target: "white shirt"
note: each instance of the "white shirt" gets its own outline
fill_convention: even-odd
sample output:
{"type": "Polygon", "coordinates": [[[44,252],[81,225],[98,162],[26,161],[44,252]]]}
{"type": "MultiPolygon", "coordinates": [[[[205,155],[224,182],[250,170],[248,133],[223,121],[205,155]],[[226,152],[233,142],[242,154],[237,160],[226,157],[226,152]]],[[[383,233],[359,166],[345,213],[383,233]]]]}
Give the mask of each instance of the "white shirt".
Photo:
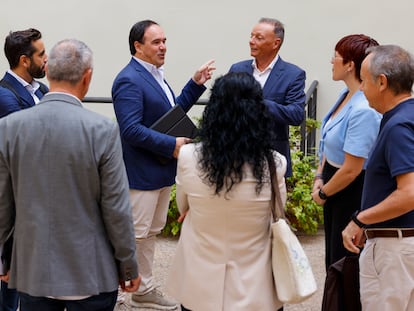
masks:
{"type": "Polygon", "coordinates": [[[151,64],[140,59],[134,56],[132,57],[139,63],[147,70],[148,70],[161,87],[164,91],[172,107],[173,106],[175,105],[175,101],[173,97],[173,95],[170,89],[166,83],[164,79],[164,70],[163,66],[157,68],[155,65],[151,64]]]}
{"type": "Polygon", "coordinates": [[[253,75],[256,80],[261,84],[262,88],[263,88],[270,74],[270,73],[278,59],[279,59],[279,55],[276,55],[276,56],[268,66],[267,68],[266,68],[262,71],[259,70],[256,64],[256,60],[254,59],[252,63],[253,71],[253,75]]]}
{"type": "Polygon", "coordinates": [[[32,97],[36,105],[40,100],[36,95],[35,92],[39,89],[40,85],[38,82],[33,79],[31,83],[29,83],[23,79],[11,70],[9,69],[7,72],[14,77],[15,77],[18,82],[22,84],[32,97]]]}

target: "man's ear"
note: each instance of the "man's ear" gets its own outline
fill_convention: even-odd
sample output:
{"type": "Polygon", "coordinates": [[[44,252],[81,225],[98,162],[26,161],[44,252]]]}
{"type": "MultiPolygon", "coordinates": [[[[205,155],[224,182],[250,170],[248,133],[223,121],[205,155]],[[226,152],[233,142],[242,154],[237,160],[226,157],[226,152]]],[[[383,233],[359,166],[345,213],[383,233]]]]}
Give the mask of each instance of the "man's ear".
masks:
{"type": "Polygon", "coordinates": [[[279,38],[275,38],[274,45],[275,49],[279,50],[281,46],[282,40],[279,38]]]}
{"type": "Polygon", "coordinates": [[[92,72],[93,72],[92,68],[88,68],[90,69],[85,70],[84,74],[83,74],[80,86],[81,88],[81,100],[85,96],[89,89],[90,84],[92,77],[92,72]]]}
{"type": "Polygon", "coordinates": [[[26,55],[21,55],[19,58],[19,64],[25,66],[23,67],[28,68],[30,65],[30,57],[29,57],[26,55]]]}
{"type": "Polygon", "coordinates": [[[88,88],[90,83],[91,82],[92,76],[93,71],[92,68],[89,68],[85,71],[83,79],[85,81],[83,82],[88,88]]]}
{"type": "Polygon", "coordinates": [[[377,81],[379,88],[380,91],[385,91],[383,90],[387,89],[388,85],[388,81],[387,77],[383,74],[380,74],[377,79],[377,81]]]}
{"type": "Polygon", "coordinates": [[[136,53],[141,53],[142,49],[141,51],[141,42],[140,44],[137,40],[136,42],[135,40],[134,45],[136,53]]]}

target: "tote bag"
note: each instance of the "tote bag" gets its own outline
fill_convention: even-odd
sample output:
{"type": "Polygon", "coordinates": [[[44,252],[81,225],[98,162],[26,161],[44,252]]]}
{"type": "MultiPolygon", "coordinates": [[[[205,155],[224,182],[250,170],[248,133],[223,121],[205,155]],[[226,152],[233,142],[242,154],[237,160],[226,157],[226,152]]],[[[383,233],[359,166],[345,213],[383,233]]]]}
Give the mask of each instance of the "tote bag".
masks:
{"type": "Polygon", "coordinates": [[[272,195],[271,204],[273,219],[274,221],[271,226],[272,236],[272,265],[274,281],[278,298],[281,302],[290,304],[299,303],[308,298],[316,292],[317,287],[314,275],[309,261],[296,235],[292,230],[285,216],[283,204],[280,196],[280,192],[277,184],[276,167],[273,159],[268,158],[269,167],[272,186],[272,195]]]}

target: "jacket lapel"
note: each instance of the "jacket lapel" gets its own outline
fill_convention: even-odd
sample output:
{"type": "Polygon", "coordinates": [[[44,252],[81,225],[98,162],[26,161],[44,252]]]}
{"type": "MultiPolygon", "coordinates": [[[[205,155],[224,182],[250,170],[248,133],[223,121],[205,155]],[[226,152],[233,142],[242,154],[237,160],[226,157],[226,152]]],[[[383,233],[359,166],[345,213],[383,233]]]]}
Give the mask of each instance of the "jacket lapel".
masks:
{"type": "Polygon", "coordinates": [[[13,88],[19,95],[20,97],[27,107],[30,107],[35,105],[34,99],[24,86],[11,75],[7,72],[4,78],[13,88]]]}
{"type": "Polygon", "coordinates": [[[272,69],[266,82],[264,85],[263,89],[263,93],[266,94],[271,93],[274,86],[279,84],[279,80],[283,73],[285,69],[285,62],[281,59],[280,55],[279,58],[272,69]]]}
{"type": "MultiPolygon", "coordinates": [[[[142,78],[147,81],[150,86],[163,98],[164,103],[168,104],[169,107],[171,107],[170,101],[169,101],[167,96],[164,91],[159,84],[151,74],[148,70],[147,70],[140,64],[136,61],[137,60],[131,59],[131,64],[142,78]]],[[[169,85],[167,83],[167,85],[170,89],[174,98],[174,94],[171,89],[169,85]]]]}

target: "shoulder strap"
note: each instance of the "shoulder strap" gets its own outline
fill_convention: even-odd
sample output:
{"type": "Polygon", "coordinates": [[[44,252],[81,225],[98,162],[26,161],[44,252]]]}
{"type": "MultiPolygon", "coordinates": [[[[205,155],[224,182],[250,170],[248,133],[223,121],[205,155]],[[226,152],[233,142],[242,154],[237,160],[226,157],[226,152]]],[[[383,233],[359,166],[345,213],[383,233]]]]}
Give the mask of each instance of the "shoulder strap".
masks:
{"type": "Polygon", "coordinates": [[[39,81],[37,81],[39,84],[40,85],[39,89],[42,93],[44,96],[47,92],[48,93],[49,90],[47,86],[43,83],[39,81]]]}
{"type": "Polygon", "coordinates": [[[278,185],[277,178],[277,174],[275,162],[272,153],[271,153],[267,155],[267,160],[270,174],[271,186],[271,192],[272,190],[271,199],[271,207],[273,216],[273,220],[275,221],[280,218],[286,219],[284,208],[281,198],[280,191],[278,185]]]}
{"type": "Polygon", "coordinates": [[[8,89],[15,95],[18,100],[19,104],[19,106],[22,110],[24,108],[22,102],[22,100],[20,96],[10,83],[3,79],[1,79],[0,82],[0,86],[1,86],[8,89]]]}

